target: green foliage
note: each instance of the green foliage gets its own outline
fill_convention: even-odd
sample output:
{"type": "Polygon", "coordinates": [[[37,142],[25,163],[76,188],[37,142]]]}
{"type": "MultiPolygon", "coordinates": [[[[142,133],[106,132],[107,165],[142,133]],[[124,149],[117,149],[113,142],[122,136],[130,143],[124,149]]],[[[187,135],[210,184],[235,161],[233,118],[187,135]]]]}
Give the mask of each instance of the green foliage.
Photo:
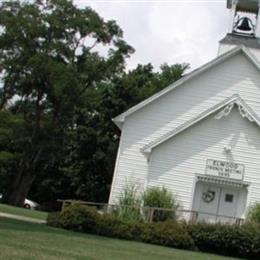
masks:
{"type": "Polygon", "coordinates": [[[176,217],[176,211],[178,207],[178,203],[177,203],[176,199],[171,192],[169,192],[166,188],[152,187],[153,188],[149,188],[144,192],[143,199],[143,203],[144,207],[152,207],[170,209],[174,210],[172,211],[165,211],[155,210],[154,213],[153,217],[153,221],[157,222],[160,221],[164,221],[168,219],[175,219],[176,217]]]}
{"type": "Polygon", "coordinates": [[[9,162],[9,161],[14,159],[15,157],[16,156],[12,153],[5,151],[1,151],[0,154],[0,163],[2,163],[9,162]]]}
{"type": "Polygon", "coordinates": [[[5,197],[9,190],[10,183],[13,179],[17,170],[17,166],[22,152],[22,147],[18,148],[20,146],[22,146],[21,135],[24,133],[23,128],[21,125],[21,121],[19,117],[14,115],[8,111],[4,110],[0,110],[0,176],[1,180],[0,185],[0,191],[3,195],[3,201],[5,201],[5,197]]]}
{"type": "Polygon", "coordinates": [[[133,240],[141,240],[142,228],[143,226],[139,222],[123,220],[123,219],[110,214],[103,214],[98,220],[96,232],[96,234],[111,237],[124,239],[133,240]]]}
{"type": "Polygon", "coordinates": [[[259,226],[246,224],[241,226],[224,224],[214,224],[198,223],[200,224],[190,225],[189,228],[189,232],[193,240],[195,245],[199,250],[208,252],[212,252],[220,254],[232,256],[243,257],[250,259],[259,259],[260,253],[260,230],[259,226]]]}
{"type": "Polygon", "coordinates": [[[248,213],[247,220],[260,224],[260,203],[257,203],[251,207],[248,213]]]}
{"type": "Polygon", "coordinates": [[[124,220],[135,221],[140,221],[142,217],[141,214],[141,203],[142,203],[139,193],[138,195],[138,190],[136,186],[132,184],[127,184],[124,188],[119,198],[119,200],[118,207],[114,209],[112,213],[117,217],[124,220]]]}
{"type": "Polygon", "coordinates": [[[140,206],[141,204],[141,199],[140,199],[138,194],[138,190],[136,186],[137,185],[131,184],[127,184],[124,188],[119,198],[119,205],[127,205],[140,206]]]}
{"type": "Polygon", "coordinates": [[[60,213],[50,213],[49,216],[47,220],[48,224],[52,226],[60,227],[71,230],[79,231],[83,231],[94,232],[95,229],[96,231],[96,224],[98,220],[99,215],[96,210],[86,206],[82,206],[78,204],[74,204],[67,207],[60,213]]]}
{"type": "Polygon", "coordinates": [[[163,245],[176,248],[187,249],[195,249],[194,244],[192,239],[188,233],[187,230],[185,223],[179,223],[175,221],[169,220],[170,221],[166,221],[157,223],[148,224],[146,230],[143,235],[143,241],[148,242],[154,244],[163,245]]]}
{"type": "MultiPolygon", "coordinates": [[[[83,110],[88,110],[91,106],[89,91],[97,92],[99,84],[105,81],[109,82],[115,73],[121,74],[125,65],[124,61],[134,50],[123,40],[122,31],[114,21],[104,21],[95,11],[88,7],[83,9],[79,8],[70,1],[65,0],[31,1],[0,1],[0,60],[3,85],[0,92],[0,110],[19,121],[19,128],[15,128],[8,120],[3,122],[5,128],[0,127],[0,140],[4,139],[10,142],[1,143],[0,152],[19,154],[15,163],[18,167],[13,167],[12,172],[13,176],[6,195],[9,203],[16,205],[21,205],[33,182],[37,178],[36,183],[41,183],[39,179],[48,179],[48,173],[60,175],[68,169],[68,163],[73,160],[74,151],[78,141],[77,128],[83,110]],[[107,46],[109,52],[102,56],[97,52],[96,46],[107,46]],[[8,103],[12,99],[14,104],[8,103]],[[70,137],[75,136],[76,140],[70,137]]],[[[77,168],[69,172],[73,175],[77,168]]],[[[92,111],[87,111],[91,116],[92,111]]],[[[71,181],[65,177],[66,181],[71,181]]]]}

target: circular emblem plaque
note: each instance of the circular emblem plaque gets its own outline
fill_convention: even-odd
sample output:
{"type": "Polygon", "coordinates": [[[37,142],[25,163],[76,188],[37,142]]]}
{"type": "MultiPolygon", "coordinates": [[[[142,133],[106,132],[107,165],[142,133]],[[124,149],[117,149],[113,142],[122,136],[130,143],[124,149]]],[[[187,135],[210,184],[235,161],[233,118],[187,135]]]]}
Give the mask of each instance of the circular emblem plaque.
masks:
{"type": "Polygon", "coordinates": [[[203,201],[207,203],[209,203],[213,201],[215,197],[215,191],[207,190],[209,191],[203,192],[202,197],[203,201]]]}

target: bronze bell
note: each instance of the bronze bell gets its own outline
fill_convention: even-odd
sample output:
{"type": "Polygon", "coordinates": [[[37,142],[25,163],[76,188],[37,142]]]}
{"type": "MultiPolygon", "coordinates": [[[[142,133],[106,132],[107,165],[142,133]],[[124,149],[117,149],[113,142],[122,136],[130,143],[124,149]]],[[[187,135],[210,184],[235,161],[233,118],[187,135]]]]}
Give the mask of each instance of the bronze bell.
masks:
{"type": "Polygon", "coordinates": [[[237,30],[238,29],[242,31],[251,31],[252,29],[252,27],[250,27],[251,20],[249,18],[245,17],[244,17],[242,18],[241,18],[240,22],[241,20],[241,22],[239,26],[237,26],[237,30]]]}

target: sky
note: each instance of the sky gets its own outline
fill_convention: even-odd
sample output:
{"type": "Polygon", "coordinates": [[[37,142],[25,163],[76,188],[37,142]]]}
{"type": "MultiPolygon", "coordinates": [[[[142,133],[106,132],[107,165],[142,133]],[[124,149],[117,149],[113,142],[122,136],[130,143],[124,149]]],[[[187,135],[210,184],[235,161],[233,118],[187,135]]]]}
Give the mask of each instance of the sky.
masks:
{"type": "Polygon", "coordinates": [[[189,63],[192,69],[196,68],[216,57],[218,48],[218,43],[227,33],[229,18],[229,11],[226,7],[226,0],[129,0],[74,0],[74,3],[81,7],[86,6],[90,6],[95,10],[106,20],[112,19],[117,21],[118,25],[124,30],[124,39],[135,49],[135,53],[127,61],[127,65],[128,69],[133,69],[138,64],[146,64],[151,62],[156,70],[165,62],[169,64],[182,63],[189,63]]]}

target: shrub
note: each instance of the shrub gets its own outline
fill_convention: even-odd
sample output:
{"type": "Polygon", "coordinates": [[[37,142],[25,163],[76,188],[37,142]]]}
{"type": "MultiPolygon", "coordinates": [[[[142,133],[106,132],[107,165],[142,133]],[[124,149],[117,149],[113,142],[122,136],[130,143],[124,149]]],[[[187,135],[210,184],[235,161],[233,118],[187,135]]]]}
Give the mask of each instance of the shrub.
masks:
{"type": "Polygon", "coordinates": [[[112,215],[106,214],[104,214],[99,220],[97,224],[97,234],[105,236],[118,238],[130,240],[135,240],[140,241],[141,239],[143,224],[138,222],[130,221],[126,221],[118,218],[112,215]]]}
{"type": "Polygon", "coordinates": [[[144,242],[148,242],[154,244],[163,245],[176,248],[183,249],[195,249],[193,240],[192,239],[188,232],[185,224],[183,223],[179,223],[175,221],[170,220],[164,222],[152,223],[147,226],[145,234],[143,236],[143,240],[144,242]]]}
{"type": "Polygon", "coordinates": [[[176,217],[176,211],[178,207],[178,205],[176,199],[171,192],[169,192],[166,188],[162,187],[164,188],[153,187],[153,188],[146,189],[148,190],[143,194],[143,203],[145,207],[154,207],[172,209],[173,211],[154,210],[153,221],[156,221],[155,222],[168,220],[169,219],[173,219],[173,221],[176,217]]]}
{"type": "Polygon", "coordinates": [[[122,220],[112,215],[108,214],[103,214],[105,215],[102,215],[97,224],[96,229],[96,233],[100,235],[106,236],[113,237],[123,238],[120,232],[123,224],[122,220]]]}
{"type": "Polygon", "coordinates": [[[195,245],[199,250],[207,252],[211,252],[220,254],[225,255],[241,257],[245,257],[251,259],[260,259],[260,237],[259,228],[256,226],[247,224],[242,226],[223,224],[217,224],[197,223],[199,224],[189,225],[189,233],[193,240],[195,245]]]}
{"type": "Polygon", "coordinates": [[[67,206],[61,213],[57,214],[50,214],[47,220],[48,225],[65,228],[66,229],[77,231],[83,231],[91,233],[95,233],[96,225],[100,216],[96,210],[92,208],[83,205],[77,204],[72,204],[74,205],[67,206]]]}
{"type": "Polygon", "coordinates": [[[119,203],[118,207],[114,209],[112,213],[117,217],[124,220],[131,221],[140,221],[142,218],[141,212],[140,210],[142,201],[141,200],[139,195],[138,194],[137,188],[136,186],[131,184],[132,185],[127,184],[129,185],[126,185],[121,194],[119,199],[119,203]]]}
{"type": "Polygon", "coordinates": [[[255,205],[251,207],[248,213],[247,220],[258,223],[260,224],[260,203],[256,203],[255,205]]]}

